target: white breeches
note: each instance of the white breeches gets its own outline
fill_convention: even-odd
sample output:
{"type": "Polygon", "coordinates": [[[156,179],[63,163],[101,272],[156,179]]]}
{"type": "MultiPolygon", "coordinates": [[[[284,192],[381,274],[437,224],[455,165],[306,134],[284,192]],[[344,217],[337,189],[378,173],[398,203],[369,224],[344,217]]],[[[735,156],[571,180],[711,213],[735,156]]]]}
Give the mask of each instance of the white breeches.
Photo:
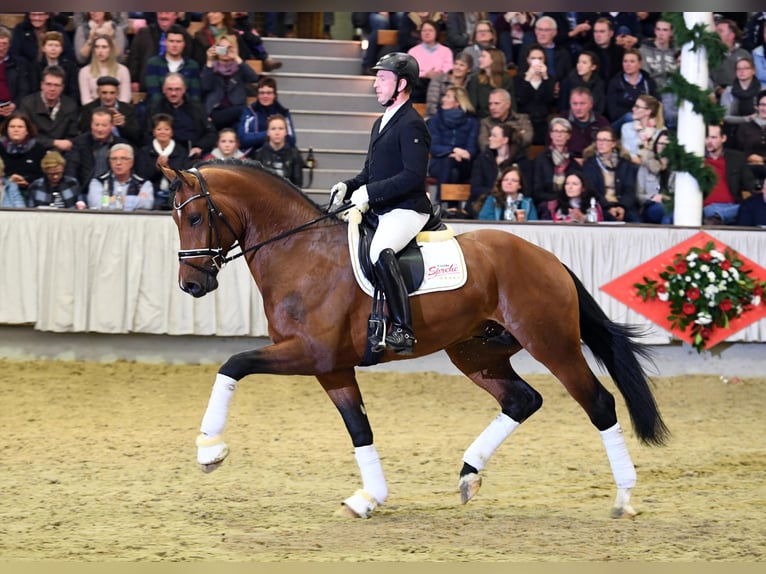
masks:
{"type": "Polygon", "coordinates": [[[429,214],[420,213],[412,210],[395,209],[379,217],[378,226],[371,242],[370,251],[370,257],[373,264],[377,263],[380,253],[387,248],[391,248],[396,254],[400,251],[418,234],[429,219],[429,214]]]}

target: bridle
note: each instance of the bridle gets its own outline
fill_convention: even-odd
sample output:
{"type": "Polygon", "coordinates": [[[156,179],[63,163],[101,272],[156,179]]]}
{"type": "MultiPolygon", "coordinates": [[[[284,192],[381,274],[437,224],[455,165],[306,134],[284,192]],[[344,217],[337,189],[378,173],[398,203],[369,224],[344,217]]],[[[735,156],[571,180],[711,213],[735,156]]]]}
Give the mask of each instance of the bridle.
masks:
{"type": "MultiPolygon", "coordinates": [[[[338,215],[354,205],[346,203],[336,210],[328,212],[314,219],[247,248],[243,248],[239,238],[222,211],[216,206],[203,175],[196,167],[183,171],[195,176],[199,182],[200,192],[188,198],[179,204],[174,194],[173,207],[178,213],[180,220],[180,213],[183,208],[192,202],[199,199],[205,199],[207,203],[208,215],[208,247],[203,249],[178,249],[178,257],[180,262],[213,277],[228,263],[251,252],[256,252],[267,244],[280,240],[305,229],[323,220],[338,215]],[[222,246],[222,239],[219,227],[219,221],[224,225],[235,239],[229,250],[239,247],[240,251],[231,255],[226,255],[222,246]],[[188,260],[202,257],[210,257],[215,268],[203,267],[188,260]],[[211,247],[214,243],[214,235],[217,242],[218,247],[211,247]]],[[[176,177],[171,184],[171,191],[176,191],[181,185],[180,172],[176,172],[176,177]]]]}

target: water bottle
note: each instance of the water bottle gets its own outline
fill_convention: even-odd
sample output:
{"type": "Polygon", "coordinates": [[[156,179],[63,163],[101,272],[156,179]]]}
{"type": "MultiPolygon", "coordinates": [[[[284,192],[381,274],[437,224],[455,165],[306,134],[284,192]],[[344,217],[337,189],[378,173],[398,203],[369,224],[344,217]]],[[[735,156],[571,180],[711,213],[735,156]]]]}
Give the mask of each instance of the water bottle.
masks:
{"type": "Polygon", "coordinates": [[[105,180],[103,186],[101,202],[101,209],[106,210],[110,209],[110,196],[108,180],[105,180]]]}
{"type": "Polygon", "coordinates": [[[503,214],[503,220],[510,221],[516,221],[515,210],[515,203],[509,194],[508,196],[507,194],[505,206],[503,214]]]}
{"type": "Polygon", "coordinates": [[[587,211],[586,218],[587,223],[597,223],[598,219],[598,214],[596,204],[596,199],[591,197],[590,202],[590,206],[587,211]]]}
{"type": "Polygon", "coordinates": [[[124,210],[123,194],[122,190],[116,188],[114,196],[114,204],[113,208],[116,210],[124,210]]]}

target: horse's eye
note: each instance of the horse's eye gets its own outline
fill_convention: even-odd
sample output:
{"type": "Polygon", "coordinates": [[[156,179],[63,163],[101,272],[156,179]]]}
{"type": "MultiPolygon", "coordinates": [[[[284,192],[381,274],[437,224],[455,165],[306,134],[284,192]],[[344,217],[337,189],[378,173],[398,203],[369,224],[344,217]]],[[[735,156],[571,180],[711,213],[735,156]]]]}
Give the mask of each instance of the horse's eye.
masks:
{"type": "Polygon", "coordinates": [[[188,220],[190,225],[193,227],[198,225],[201,223],[202,219],[200,215],[196,214],[189,216],[188,220]]]}

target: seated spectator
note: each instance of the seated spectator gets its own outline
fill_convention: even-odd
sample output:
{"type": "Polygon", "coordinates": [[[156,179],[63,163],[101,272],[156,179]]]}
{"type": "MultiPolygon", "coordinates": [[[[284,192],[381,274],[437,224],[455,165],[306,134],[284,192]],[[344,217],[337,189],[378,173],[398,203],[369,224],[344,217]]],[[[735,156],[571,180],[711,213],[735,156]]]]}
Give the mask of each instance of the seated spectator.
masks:
{"type": "Polygon", "coordinates": [[[544,145],[547,133],[548,117],[551,113],[555,99],[554,93],[555,81],[549,74],[545,61],[545,52],[541,46],[532,44],[527,51],[527,64],[525,73],[518,73],[513,78],[514,91],[518,110],[522,113],[528,115],[533,127],[533,145],[544,145]]]}
{"type": "MultiPolygon", "coordinates": [[[[610,125],[608,120],[603,116],[595,113],[593,96],[587,87],[581,86],[573,89],[571,93],[567,111],[560,113],[558,117],[566,118],[570,122],[571,130],[571,136],[567,144],[570,154],[581,166],[583,162],[583,153],[586,148],[594,143],[596,135],[599,129],[610,125]]],[[[550,144],[550,134],[547,135],[546,145],[550,144]]]]}
{"type": "Polygon", "coordinates": [[[766,179],[763,183],[759,192],[753,194],[741,203],[736,220],[736,225],[741,226],[766,226],[766,179]]]}
{"type": "Polygon", "coordinates": [[[420,12],[407,12],[403,17],[399,19],[399,24],[397,30],[397,46],[399,51],[406,53],[421,42],[421,36],[420,32],[423,22],[429,20],[436,23],[441,21],[441,12],[432,12],[422,11],[420,12]]]}
{"type": "Polygon", "coordinates": [[[18,185],[5,176],[5,166],[1,158],[0,160],[0,207],[5,208],[22,208],[26,207],[25,201],[24,197],[18,187],[18,185]]]}
{"type": "Polygon", "coordinates": [[[483,198],[477,199],[481,206],[477,211],[479,220],[504,220],[505,210],[509,200],[514,205],[514,221],[532,221],[538,219],[536,208],[531,197],[523,196],[523,178],[521,170],[517,163],[502,169],[498,176],[497,181],[490,194],[483,198]],[[520,209],[524,212],[522,220],[518,213],[520,209]]]}
{"type": "Polygon", "coordinates": [[[715,185],[711,192],[703,199],[703,223],[710,225],[731,224],[735,222],[740,205],[743,200],[743,192],[751,192],[756,188],[752,171],[748,165],[746,156],[739,150],[723,148],[727,138],[720,125],[707,125],[705,164],[712,167],[718,177],[715,185]]]}
{"type": "Polygon", "coordinates": [[[44,69],[53,65],[61,67],[65,73],[65,85],[63,93],[75,101],[80,102],[79,76],[80,68],[74,60],[67,59],[63,54],[64,39],[62,33],[55,31],[44,33],[42,40],[42,52],[39,60],[30,64],[29,69],[29,86],[36,86],[40,84],[44,69]]]}
{"type": "Polygon", "coordinates": [[[19,22],[13,29],[11,45],[11,58],[16,59],[23,58],[28,66],[39,59],[40,47],[40,40],[46,32],[55,31],[60,32],[64,39],[64,56],[70,60],[75,60],[75,56],[69,36],[63,26],[51,20],[51,12],[27,12],[23,21],[19,22]]]}
{"type": "Polygon", "coordinates": [[[96,108],[92,113],[89,131],[74,138],[72,148],[66,155],[67,164],[65,173],[81,182],[84,190],[91,179],[101,176],[109,170],[108,156],[111,146],[118,143],[128,143],[124,139],[113,133],[114,123],[112,111],[105,108],[96,108]]]}
{"type": "Polygon", "coordinates": [[[30,183],[42,176],[40,162],[45,154],[45,149],[36,139],[37,132],[36,127],[25,113],[21,111],[16,111],[5,119],[0,127],[0,157],[3,161],[5,166],[4,172],[8,174],[8,179],[19,187],[25,199],[28,195],[27,191],[30,183]]]}
{"type": "Polygon", "coordinates": [[[732,83],[724,89],[720,99],[720,104],[726,111],[724,118],[724,132],[733,144],[739,127],[743,124],[752,120],[757,116],[757,103],[758,95],[764,88],[755,76],[754,64],[749,57],[742,57],[735,64],[735,77],[732,83]]]}
{"type": "Polygon", "coordinates": [[[76,28],[74,34],[74,50],[77,63],[82,66],[90,62],[96,38],[102,35],[112,37],[117,61],[121,62],[125,60],[128,44],[125,27],[116,23],[111,12],[96,12],[92,11],[84,13],[86,17],[76,28]]]}
{"type": "Polygon", "coordinates": [[[201,158],[215,146],[217,139],[217,132],[209,119],[201,102],[187,96],[185,80],[181,74],[170,72],[163,82],[163,96],[157,101],[153,103],[149,109],[148,117],[152,118],[155,114],[160,113],[171,115],[174,119],[172,130],[174,139],[185,151],[191,160],[196,160],[201,158]]]}
{"type": "Polygon", "coordinates": [[[750,53],[739,45],[740,29],[734,21],[726,18],[719,20],[716,24],[716,32],[726,48],[726,52],[723,58],[716,68],[710,70],[710,77],[713,84],[716,96],[720,99],[726,87],[732,85],[736,77],[735,67],[738,61],[743,58],[751,59],[750,53]]]}
{"type": "Polygon", "coordinates": [[[659,94],[653,79],[641,70],[641,56],[638,50],[632,49],[626,51],[623,57],[622,72],[613,77],[608,85],[606,98],[607,116],[612,123],[612,127],[618,132],[621,128],[622,124],[633,120],[632,113],[632,108],[638,96],[642,94],[649,94],[659,100],[659,94]]]}
{"type": "Polygon", "coordinates": [[[663,89],[667,84],[671,75],[678,70],[677,50],[673,43],[673,33],[671,23],[661,19],[656,20],[654,28],[654,38],[644,40],[639,48],[642,58],[642,67],[656,83],[658,91],[663,89]]]}
{"type": "Polygon", "coordinates": [[[668,158],[662,156],[661,154],[669,142],[667,129],[657,130],[652,138],[650,147],[651,153],[642,157],[642,163],[638,166],[636,188],[637,198],[641,213],[641,222],[657,224],[666,222],[665,203],[671,199],[675,186],[675,174],[668,169],[668,158]]]}
{"type": "Polygon", "coordinates": [[[522,156],[526,159],[526,151],[532,142],[534,130],[528,115],[514,112],[510,93],[502,88],[495,88],[490,93],[488,102],[489,116],[480,120],[478,144],[481,151],[487,148],[491,128],[502,123],[506,123],[512,126],[517,134],[521,145],[518,151],[519,160],[522,156]]]}
{"type": "Polygon", "coordinates": [[[471,43],[462,51],[472,56],[473,65],[472,74],[475,75],[479,72],[479,58],[482,51],[488,49],[496,47],[497,43],[496,31],[491,21],[484,19],[476,22],[473,32],[471,43]]]}
{"type": "Polygon", "coordinates": [[[526,44],[522,48],[519,54],[519,67],[518,74],[524,76],[530,64],[528,58],[529,52],[533,47],[543,50],[544,58],[547,74],[554,82],[554,97],[558,97],[562,81],[568,76],[572,68],[571,57],[566,47],[555,44],[558,27],[556,20],[550,16],[545,15],[537,18],[534,27],[535,42],[526,44]]]}
{"type": "Polygon", "coordinates": [[[46,208],[52,207],[66,209],[76,209],[81,210],[86,208],[85,197],[81,190],[81,186],[75,178],[65,175],[66,160],[58,151],[48,150],[41,162],[42,176],[31,182],[28,191],[27,206],[31,208],[39,207],[46,208]]]}
{"type": "Polygon", "coordinates": [[[756,78],[761,84],[766,85],[766,56],[765,52],[766,48],[766,44],[764,44],[764,39],[766,39],[766,26],[762,26],[762,30],[760,35],[761,39],[761,43],[752,50],[752,56],[756,72],[756,78]]]}
{"type": "Polygon", "coordinates": [[[146,92],[150,105],[162,99],[162,88],[165,78],[172,72],[180,75],[184,78],[186,87],[186,96],[201,102],[201,88],[200,67],[193,58],[185,56],[186,43],[188,35],[180,25],[173,25],[167,30],[166,47],[164,55],[157,55],[150,58],[146,65],[145,76],[146,92]]]}
{"type": "Polygon", "coordinates": [[[78,103],[62,93],[65,83],[65,71],[57,66],[50,66],[44,69],[39,91],[28,95],[22,99],[20,107],[36,126],[38,133],[37,139],[44,148],[48,149],[54,147],[60,151],[65,152],[72,148],[72,139],[77,136],[78,103]]]}
{"type": "Polygon", "coordinates": [[[625,50],[616,43],[612,21],[608,18],[604,17],[599,17],[593,25],[593,38],[591,42],[587,42],[583,47],[583,51],[594,53],[598,60],[598,67],[597,71],[607,88],[612,79],[621,71],[623,58],[625,50]]]}
{"type": "Polygon", "coordinates": [[[140,210],[152,210],[154,206],[154,191],[152,183],[136,175],[133,170],[135,161],[133,147],[126,143],[116,143],[109,149],[109,168],[107,172],[90,180],[87,197],[88,207],[92,209],[104,209],[129,211],[140,210]]]}
{"type": "Polygon", "coordinates": [[[555,222],[568,222],[583,223],[587,221],[587,213],[592,204],[595,204],[597,215],[597,221],[604,221],[603,213],[590,180],[581,171],[574,171],[567,174],[563,186],[557,193],[557,198],[548,202],[547,209],[555,222]]]}
{"type": "Polygon", "coordinates": [[[236,37],[223,35],[219,37],[214,44],[208,48],[206,61],[201,73],[201,88],[204,105],[207,113],[217,130],[227,127],[236,128],[240,117],[247,104],[247,84],[257,83],[259,78],[257,74],[239,55],[236,37]]]}
{"type": "Polygon", "coordinates": [[[232,12],[210,11],[204,13],[202,17],[202,27],[194,34],[192,44],[192,56],[202,70],[209,60],[209,49],[215,46],[222,37],[228,37],[229,42],[235,45],[231,52],[237,54],[243,61],[251,58],[251,52],[245,40],[245,33],[240,31],[235,28],[232,12]]]}
{"type": "Polygon", "coordinates": [[[549,220],[553,218],[548,208],[549,202],[557,199],[560,195],[567,173],[579,167],[568,147],[568,143],[571,137],[572,129],[570,122],[564,118],[556,117],[549,122],[550,144],[546,149],[535,158],[533,165],[533,177],[532,196],[540,218],[549,220]]]}
{"type": "Polygon", "coordinates": [[[7,117],[16,110],[23,97],[29,94],[31,89],[29,81],[29,66],[25,60],[11,58],[9,54],[11,43],[11,32],[4,26],[0,25],[0,119],[7,117]]]}
{"type": "Polygon", "coordinates": [[[444,183],[465,183],[470,180],[472,162],[478,151],[477,143],[478,121],[473,113],[473,109],[464,88],[450,87],[446,91],[436,115],[427,120],[426,124],[431,135],[430,159],[428,169],[429,175],[437,180],[438,188],[444,183]]]}
{"type": "Polygon", "coordinates": [[[442,97],[449,87],[465,87],[473,66],[472,58],[468,53],[462,52],[457,54],[454,58],[452,69],[448,72],[438,74],[431,78],[428,87],[426,98],[426,110],[425,117],[429,118],[435,114],[441,103],[442,97]]]}
{"type": "Polygon", "coordinates": [[[651,142],[656,132],[664,127],[664,118],[661,103],[651,95],[643,94],[637,97],[632,109],[633,120],[622,125],[621,130],[621,138],[622,149],[628,152],[633,163],[639,165],[643,161],[641,156],[649,153],[651,142]]]}
{"type": "MultiPolygon", "coordinates": [[[[146,78],[146,67],[150,58],[154,56],[164,57],[167,46],[167,32],[171,26],[175,25],[179,16],[179,12],[163,12],[149,13],[156,15],[156,21],[142,28],[136,33],[131,42],[128,54],[127,66],[129,70],[132,82],[131,87],[132,92],[147,91],[146,78]]],[[[183,57],[192,57],[192,41],[185,29],[181,28],[184,38],[183,57]]]]}
{"type": "Polygon", "coordinates": [[[637,166],[632,163],[628,153],[621,149],[612,127],[606,127],[599,130],[596,137],[595,145],[584,152],[585,160],[582,167],[584,173],[592,183],[603,211],[605,220],[610,221],[621,221],[631,223],[640,222],[639,208],[636,188],[637,166]]]}
{"type": "Polygon", "coordinates": [[[118,100],[118,90],[120,83],[118,79],[110,76],[103,76],[97,79],[97,98],[83,107],[80,117],[79,130],[82,134],[90,129],[93,111],[99,108],[107,108],[112,112],[114,125],[113,130],[114,135],[119,136],[136,146],[141,146],[143,138],[143,131],[138,121],[135,107],[130,103],[118,100]]]}
{"type": "Polygon", "coordinates": [[[532,12],[506,12],[499,13],[495,20],[494,25],[497,36],[497,47],[503,51],[507,62],[517,65],[519,61],[519,55],[524,44],[534,41],[534,26],[536,19],[536,13],[532,12]]]}
{"type": "Polygon", "coordinates": [[[480,119],[489,116],[489,94],[494,89],[501,88],[506,90],[509,94],[513,95],[513,83],[506,70],[505,58],[501,50],[494,48],[490,48],[481,51],[479,58],[479,71],[470,77],[466,85],[466,89],[477,116],[480,119]]]}
{"type": "Polygon", "coordinates": [[[592,108],[596,114],[602,116],[604,112],[606,103],[605,98],[605,85],[598,72],[598,59],[594,53],[587,51],[581,51],[577,57],[576,65],[562,83],[558,104],[559,112],[565,112],[569,110],[571,92],[577,88],[587,88],[593,101],[592,108]]]}
{"type": "Polygon", "coordinates": [[[168,210],[172,208],[173,197],[170,191],[170,183],[159,168],[158,164],[177,170],[183,170],[191,167],[192,161],[185,146],[178,145],[174,139],[174,133],[173,128],[174,120],[173,116],[163,113],[158,113],[151,117],[152,134],[153,138],[151,142],[141,147],[136,155],[135,166],[135,173],[140,177],[151,182],[154,190],[154,209],[161,210],[168,210]]]}
{"type": "Polygon", "coordinates": [[[757,179],[761,180],[766,179],[766,90],[761,90],[757,97],[756,113],[752,119],[739,125],[736,135],[736,149],[744,153],[748,165],[757,179]]]}
{"type": "Polygon", "coordinates": [[[265,144],[254,153],[254,158],[270,171],[288,180],[298,187],[302,187],[304,162],[299,150],[287,141],[287,120],[278,113],[267,118],[267,138],[265,144]]]}
{"type": "Polygon", "coordinates": [[[235,129],[229,128],[224,128],[218,131],[218,139],[217,146],[209,154],[202,158],[204,160],[218,159],[222,160],[229,159],[242,159],[245,157],[244,153],[240,150],[239,143],[235,129]]]}
{"type": "Polygon", "coordinates": [[[420,32],[421,42],[410,49],[407,53],[415,58],[419,66],[419,79],[413,89],[411,100],[417,103],[425,103],[427,90],[430,83],[434,78],[447,74],[453,69],[453,56],[451,50],[437,41],[437,24],[430,20],[424,20],[421,25],[420,32]]]}
{"type": "Polygon", "coordinates": [[[125,102],[132,102],[132,97],[130,87],[130,75],[127,67],[117,61],[116,54],[116,49],[113,38],[108,35],[100,35],[93,40],[93,55],[89,64],[82,67],[79,72],[79,85],[81,104],[84,106],[98,98],[98,79],[105,76],[116,78],[119,82],[118,100],[125,102]]]}
{"type": "Polygon", "coordinates": [[[479,215],[475,209],[477,205],[477,199],[490,193],[495,184],[499,171],[506,167],[514,164],[513,158],[518,156],[518,151],[520,147],[519,137],[512,126],[506,123],[497,125],[491,128],[488,147],[477,156],[471,167],[471,192],[469,200],[466,205],[466,217],[475,218],[479,215]]]}
{"type": "Polygon", "coordinates": [[[251,104],[245,107],[240,118],[237,131],[241,146],[247,155],[251,155],[266,142],[267,118],[272,115],[278,114],[286,118],[287,124],[287,142],[291,145],[296,146],[296,139],[291,116],[289,110],[280,104],[278,100],[276,79],[266,76],[259,79],[257,90],[257,99],[251,104]]]}
{"type": "Polygon", "coordinates": [[[472,41],[473,32],[478,22],[487,18],[487,12],[476,11],[478,12],[447,12],[446,18],[445,29],[446,33],[444,43],[449,48],[450,48],[455,56],[459,55],[472,41]]]}

